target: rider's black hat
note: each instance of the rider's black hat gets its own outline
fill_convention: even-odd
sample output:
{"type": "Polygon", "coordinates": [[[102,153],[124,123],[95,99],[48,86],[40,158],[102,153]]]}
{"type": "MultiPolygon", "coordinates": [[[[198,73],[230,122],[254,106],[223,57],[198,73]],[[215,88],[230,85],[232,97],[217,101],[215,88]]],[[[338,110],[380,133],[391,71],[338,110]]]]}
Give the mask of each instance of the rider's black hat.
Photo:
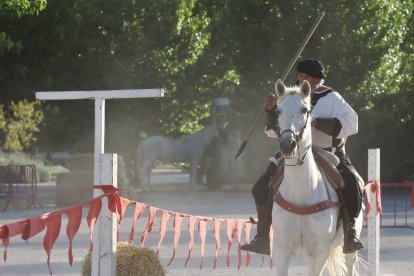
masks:
{"type": "Polygon", "coordinates": [[[307,60],[303,60],[299,61],[296,70],[300,73],[304,73],[312,77],[320,79],[324,79],[326,78],[326,74],[325,74],[323,65],[321,61],[314,59],[305,59],[307,60]]]}

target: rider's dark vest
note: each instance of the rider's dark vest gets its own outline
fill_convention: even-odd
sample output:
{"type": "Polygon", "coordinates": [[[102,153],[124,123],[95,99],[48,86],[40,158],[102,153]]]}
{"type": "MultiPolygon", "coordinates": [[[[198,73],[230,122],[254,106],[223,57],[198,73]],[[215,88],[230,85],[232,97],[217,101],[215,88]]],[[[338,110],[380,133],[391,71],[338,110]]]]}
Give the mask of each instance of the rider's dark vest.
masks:
{"type": "Polygon", "coordinates": [[[313,93],[311,96],[311,107],[313,108],[315,106],[319,99],[329,94],[330,93],[335,91],[331,88],[327,88],[326,90],[320,93],[313,93]]]}

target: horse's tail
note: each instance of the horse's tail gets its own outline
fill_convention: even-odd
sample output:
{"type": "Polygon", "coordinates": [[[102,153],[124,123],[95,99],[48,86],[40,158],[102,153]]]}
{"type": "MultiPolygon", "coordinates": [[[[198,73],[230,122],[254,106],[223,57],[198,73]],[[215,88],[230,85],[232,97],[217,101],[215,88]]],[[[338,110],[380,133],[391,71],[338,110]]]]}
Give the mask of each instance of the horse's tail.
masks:
{"type": "Polygon", "coordinates": [[[329,253],[329,254],[327,262],[327,268],[329,272],[330,275],[337,275],[341,276],[346,274],[347,269],[345,261],[345,254],[344,254],[342,249],[342,245],[332,247],[329,253]]]}

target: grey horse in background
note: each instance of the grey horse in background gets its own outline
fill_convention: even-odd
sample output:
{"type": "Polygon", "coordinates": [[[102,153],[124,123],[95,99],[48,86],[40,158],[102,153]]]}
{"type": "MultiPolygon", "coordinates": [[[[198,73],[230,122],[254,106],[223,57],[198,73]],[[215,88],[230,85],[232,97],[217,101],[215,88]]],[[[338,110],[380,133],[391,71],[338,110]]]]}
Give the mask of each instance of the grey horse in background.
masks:
{"type": "Polygon", "coordinates": [[[152,169],[156,160],[166,163],[181,162],[190,162],[190,183],[193,189],[195,188],[197,179],[197,170],[200,163],[207,148],[215,138],[219,138],[219,129],[217,124],[213,123],[212,125],[208,125],[194,134],[181,137],[183,138],[175,139],[168,138],[161,136],[154,136],[144,139],[139,145],[137,149],[137,162],[138,176],[142,188],[150,188],[150,177],[152,169]]]}

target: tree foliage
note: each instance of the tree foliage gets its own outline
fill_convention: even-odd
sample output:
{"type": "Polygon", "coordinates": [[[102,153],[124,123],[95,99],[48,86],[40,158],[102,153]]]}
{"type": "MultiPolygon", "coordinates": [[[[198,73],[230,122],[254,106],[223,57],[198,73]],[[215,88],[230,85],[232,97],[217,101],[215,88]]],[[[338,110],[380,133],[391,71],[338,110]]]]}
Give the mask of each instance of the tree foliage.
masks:
{"type": "Polygon", "coordinates": [[[32,142],[36,141],[35,133],[39,131],[38,125],[43,121],[43,112],[38,109],[40,102],[28,102],[26,99],[18,102],[13,102],[7,107],[0,105],[0,142],[1,146],[0,149],[15,152],[19,152],[30,147],[32,142]]]}
{"type": "MultiPolygon", "coordinates": [[[[23,99],[33,100],[33,91],[88,90],[165,87],[168,92],[163,99],[123,100],[107,101],[107,137],[109,149],[118,147],[121,140],[124,148],[118,151],[130,152],[140,139],[148,135],[163,134],[176,137],[193,132],[209,122],[211,100],[217,97],[226,96],[231,98],[233,105],[244,117],[233,124],[242,133],[246,133],[261,107],[262,96],[271,89],[287,66],[318,14],[325,10],[326,15],[301,56],[321,58],[327,69],[327,84],[331,85],[349,101],[360,115],[360,139],[350,138],[348,151],[357,164],[364,164],[366,159],[358,154],[368,147],[381,146],[385,155],[400,155],[393,152],[408,152],[400,145],[393,147],[391,138],[378,137],[378,131],[390,131],[406,138],[414,130],[412,114],[414,100],[409,96],[413,89],[414,39],[413,0],[326,1],[247,1],[225,0],[200,1],[190,0],[88,0],[48,1],[6,0],[0,7],[0,72],[1,102],[6,106],[23,99]]],[[[37,146],[49,150],[91,151],[93,142],[93,104],[89,101],[66,101],[41,104],[45,115],[45,123],[39,132],[37,146]]],[[[261,159],[270,148],[263,147],[257,151],[261,159]]],[[[286,80],[289,84],[296,80],[293,71],[286,80]]]]}
{"type": "Polygon", "coordinates": [[[1,66],[0,73],[0,82],[3,84],[9,83],[8,86],[3,87],[2,91],[1,102],[7,104],[0,104],[0,149],[8,151],[18,152],[23,150],[29,148],[36,139],[35,135],[39,130],[39,126],[43,120],[43,113],[39,107],[39,102],[31,102],[27,101],[25,95],[21,94],[16,97],[9,97],[10,94],[17,92],[14,88],[18,83],[13,83],[13,77],[19,75],[17,79],[22,80],[29,71],[27,67],[14,63],[15,57],[20,56],[24,48],[24,44],[23,40],[13,35],[13,31],[10,25],[11,21],[22,20],[22,17],[29,15],[38,15],[46,6],[46,0],[5,0],[0,2],[0,16],[5,28],[0,30],[0,60],[4,61],[6,66],[1,66]]]}

